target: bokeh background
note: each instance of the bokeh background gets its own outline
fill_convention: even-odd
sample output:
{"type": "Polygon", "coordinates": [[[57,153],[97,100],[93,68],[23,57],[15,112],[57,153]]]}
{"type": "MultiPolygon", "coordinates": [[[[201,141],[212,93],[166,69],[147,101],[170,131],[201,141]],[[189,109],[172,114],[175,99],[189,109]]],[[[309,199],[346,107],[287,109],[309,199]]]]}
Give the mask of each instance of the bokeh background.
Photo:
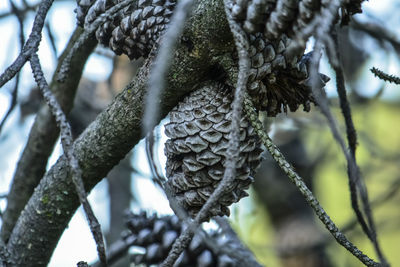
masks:
{"type": "MultiPolygon", "coordinates": [[[[377,67],[387,72],[400,76],[400,2],[395,0],[372,0],[363,3],[363,13],[355,16],[355,22],[339,31],[340,51],[343,61],[347,87],[358,137],[357,159],[368,188],[379,239],[384,252],[392,266],[400,266],[400,196],[397,192],[400,186],[400,87],[379,80],[368,70],[372,67],[377,67]],[[378,32],[371,32],[369,22],[380,26],[392,34],[392,42],[383,39],[378,32]]],[[[268,266],[361,266],[345,249],[338,245],[318,221],[295,188],[266,153],[265,159],[257,175],[249,197],[232,206],[230,219],[235,229],[244,242],[250,247],[260,261],[268,266]]],[[[355,216],[351,208],[345,159],[318,109],[314,107],[310,113],[299,112],[280,115],[275,118],[265,118],[265,124],[273,138],[296,169],[306,180],[330,216],[363,251],[376,258],[371,244],[354,221],[355,216]]],[[[109,244],[118,239],[125,228],[123,217],[125,210],[130,209],[134,211],[145,210],[162,214],[172,213],[162,192],[153,184],[142,140],[131,152],[90,194],[89,199],[100,222],[109,244]]],[[[22,69],[16,94],[16,77],[0,90],[0,210],[5,211],[6,197],[20,153],[23,149],[37,110],[43,104],[28,65],[22,69]]],[[[76,137],[129,81],[141,64],[141,60],[130,62],[126,56],[115,57],[111,51],[99,46],[88,60],[72,112],[69,116],[76,137]]],[[[57,61],[76,25],[74,10],[77,4],[72,0],[56,0],[50,10],[39,49],[39,55],[47,80],[53,75],[57,61]]],[[[38,0],[0,0],[0,73],[16,58],[20,50],[21,31],[16,17],[12,13],[12,3],[19,9],[32,8],[24,14],[23,37],[28,38],[32,25],[38,0]]],[[[59,243],[49,266],[73,266],[79,261],[95,262],[97,258],[95,245],[83,214],[80,208],[74,216],[59,243]]],[[[333,111],[344,137],[345,129],[337,98],[334,73],[324,57],[319,71],[332,78],[326,88],[333,111]]],[[[162,169],[165,162],[163,151],[164,134],[162,125],[165,119],[155,131],[157,137],[158,163],[162,169]]],[[[62,152],[59,143],[54,149],[48,167],[54,163],[62,152]]],[[[128,260],[120,262],[120,266],[127,266],[128,260]]]]}

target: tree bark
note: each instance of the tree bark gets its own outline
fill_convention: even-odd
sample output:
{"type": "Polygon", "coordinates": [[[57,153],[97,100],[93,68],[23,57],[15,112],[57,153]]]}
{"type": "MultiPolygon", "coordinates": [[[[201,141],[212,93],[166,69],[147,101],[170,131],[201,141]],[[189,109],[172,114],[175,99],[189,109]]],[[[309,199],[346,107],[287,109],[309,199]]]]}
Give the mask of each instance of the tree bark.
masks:
{"type": "MultiPolygon", "coordinates": [[[[40,110],[31,129],[28,141],[20,158],[14,176],[10,191],[7,197],[7,207],[2,218],[3,222],[0,235],[1,239],[6,243],[17,220],[22,210],[28,201],[45,172],[48,159],[51,153],[59,135],[59,130],[53,117],[48,107],[45,104],[40,110]]],[[[78,28],[74,32],[64,52],[60,57],[58,66],[54,74],[53,80],[50,87],[65,113],[68,113],[71,109],[80,78],[87,59],[97,44],[95,38],[88,39],[83,46],[79,48],[71,62],[73,67],[64,83],[60,83],[56,79],[57,74],[63,60],[71,50],[74,44],[82,33],[82,29],[78,28]]]]}
{"type": "MultiPolygon", "coordinates": [[[[212,0],[197,1],[193,14],[186,27],[182,38],[174,54],[174,58],[170,71],[166,77],[167,87],[160,100],[161,117],[165,116],[171,108],[175,106],[184,95],[192,91],[204,81],[210,79],[211,72],[215,72],[215,67],[222,64],[225,69],[232,69],[231,60],[231,54],[234,49],[232,38],[224,14],[222,1],[212,0]]],[[[152,60],[148,59],[133,82],[127,86],[84,132],[74,143],[74,152],[79,161],[83,174],[86,190],[90,191],[131,149],[143,136],[141,130],[142,122],[143,104],[149,72],[152,60]]],[[[21,215],[10,237],[7,247],[15,261],[19,264],[28,264],[32,266],[46,266],[61,235],[79,204],[69,172],[65,156],[61,156],[57,162],[46,174],[40,182],[21,215]]]]}

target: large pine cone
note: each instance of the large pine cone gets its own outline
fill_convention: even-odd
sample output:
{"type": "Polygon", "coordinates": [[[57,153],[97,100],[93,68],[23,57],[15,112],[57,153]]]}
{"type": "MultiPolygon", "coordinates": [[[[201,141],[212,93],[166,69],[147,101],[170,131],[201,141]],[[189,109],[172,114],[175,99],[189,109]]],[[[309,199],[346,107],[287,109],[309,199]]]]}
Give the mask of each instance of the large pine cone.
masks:
{"type": "MultiPolygon", "coordinates": [[[[165,153],[167,157],[166,170],[168,181],[174,191],[179,204],[185,208],[192,217],[196,215],[223,178],[225,168],[226,152],[228,146],[232,112],[231,106],[232,102],[231,90],[225,86],[215,82],[211,82],[187,96],[182,102],[170,112],[170,122],[165,125],[165,133],[170,138],[165,145],[165,153]]],[[[262,151],[259,139],[244,116],[240,122],[240,155],[236,169],[237,174],[236,178],[218,202],[210,211],[210,216],[221,215],[229,215],[228,206],[248,195],[245,191],[253,181],[251,176],[260,163],[260,155],[262,151]]]]}
{"type": "MultiPolygon", "coordinates": [[[[155,215],[148,216],[145,212],[138,214],[130,214],[127,219],[127,227],[131,231],[124,236],[126,240],[131,239],[134,246],[144,248],[145,252],[142,254],[137,253],[132,255],[132,260],[134,264],[144,264],[147,266],[154,264],[159,265],[168,255],[173,243],[179,236],[182,230],[182,225],[176,216],[170,216],[158,217],[155,215]]],[[[216,266],[231,267],[238,266],[236,262],[227,255],[222,253],[216,254],[203,240],[200,236],[196,234],[189,245],[177,260],[174,266],[181,267],[209,267],[216,266]]],[[[211,232],[210,235],[217,246],[227,246],[229,241],[221,234],[217,232],[211,232]]]]}

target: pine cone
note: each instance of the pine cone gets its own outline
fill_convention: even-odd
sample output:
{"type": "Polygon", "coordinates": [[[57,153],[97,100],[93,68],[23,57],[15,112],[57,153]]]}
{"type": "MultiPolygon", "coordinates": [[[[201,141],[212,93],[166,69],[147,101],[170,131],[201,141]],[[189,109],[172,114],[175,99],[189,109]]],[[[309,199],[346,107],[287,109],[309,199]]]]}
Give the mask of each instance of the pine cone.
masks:
{"type": "Polygon", "coordinates": [[[89,9],[94,3],[97,0],[77,0],[77,8],[74,10],[77,15],[77,25],[83,27],[85,19],[86,16],[89,9]]]}
{"type": "MultiPolygon", "coordinates": [[[[166,28],[176,4],[176,0],[139,0],[136,8],[131,7],[125,11],[123,17],[118,26],[113,29],[111,38],[109,41],[109,46],[115,53],[119,55],[123,53],[127,55],[130,59],[135,59],[147,56],[159,38],[166,28]]],[[[96,36],[100,37],[102,34],[99,32],[96,36]]],[[[106,42],[102,38],[102,43],[106,42]]],[[[104,31],[108,33],[109,29],[104,31]]],[[[104,36],[108,36],[106,33],[104,36]]]]}
{"type": "Polygon", "coordinates": [[[279,113],[288,111],[288,106],[291,111],[296,111],[302,103],[305,111],[309,111],[311,102],[313,102],[313,98],[311,92],[311,88],[305,85],[308,75],[307,67],[310,56],[308,55],[303,56],[300,54],[289,57],[286,53],[286,48],[291,44],[291,39],[284,35],[279,39],[274,41],[268,41],[261,33],[249,34],[250,46],[249,54],[251,61],[251,66],[248,81],[248,90],[253,99],[253,101],[258,110],[263,111],[267,111],[268,116],[275,116],[279,113]]]}
{"type": "MultiPolygon", "coordinates": [[[[167,27],[174,8],[176,4],[176,0],[139,0],[126,7],[117,14],[114,18],[107,21],[96,30],[96,37],[99,43],[108,46],[118,55],[125,54],[131,59],[136,59],[140,57],[146,57],[157,42],[158,39],[167,27]]],[[[113,5],[122,1],[120,0],[78,0],[77,14],[78,24],[82,27],[91,23],[100,15],[113,5]]]]}
{"type": "MultiPolygon", "coordinates": [[[[170,216],[158,217],[155,215],[149,216],[144,212],[139,214],[129,214],[127,220],[127,227],[131,232],[124,236],[125,239],[132,238],[136,241],[132,243],[137,247],[141,247],[145,249],[144,254],[136,254],[132,255],[132,260],[134,264],[144,264],[147,266],[151,264],[160,264],[168,255],[173,243],[180,234],[182,230],[181,224],[176,216],[170,216]]],[[[175,266],[181,267],[188,266],[218,266],[231,267],[236,266],[235,261],[223,253],[219,254],[214,253],[212,249],[206,244],[200,236],[196,234],[193,238],[190,245],[184,251],[177,261],[175,266]]],[[[228,242],[219,232],[213,232],[210,234],[218,246],[226,246],[228,242]]]]}
{"type": "MultiPolygon", "coordinates": [[[[232,98],[230,89],[216,82],[207,84],[189,95],[170,112],[170,122],[165,125],[165,133],[170,138],[165,145],[165,153],[167,157],[166,171],[168,182],[172,188],[180,205],[186,209],[191,216],[195,216],[218,185],[223,177],[226,158],[225,154],[228,146],[232,112],[231,107],[232,98]]],[[[210,216],[221,215],[229,215],[229,209],[226,207],[248,195],[245,191],[253,181],[252,175],[260,162],[260,141],[244,116],[240,122],[240,156],[236,167],[237,177],[217,203],[210,211],[210,216]]]]}
{"type": "Polygon", "coordinates": [[[244,30],[248,33],[253,33],[260,32],[264,29],[264,25],[266,20],[274,9],[276,5],[276,0],[236,0],[233,5],[231,9],[232,15],[234,19],[242,23],[244,30]]]}
{"type": "Polygon", "coordinates": [[[235,20],[242,24],[243,28],[247,33],[252,34],[259,32],[263,32],[266,39],[273,40],[280,39],[285,32],[289,37],[293,37],[297,32],[302,30],[311,20],[316,14],[320,13],[321,4],[321,0],[304,0],[300,1],[290,0],[235,0],[231,10],[232,14],[235,20]]]}

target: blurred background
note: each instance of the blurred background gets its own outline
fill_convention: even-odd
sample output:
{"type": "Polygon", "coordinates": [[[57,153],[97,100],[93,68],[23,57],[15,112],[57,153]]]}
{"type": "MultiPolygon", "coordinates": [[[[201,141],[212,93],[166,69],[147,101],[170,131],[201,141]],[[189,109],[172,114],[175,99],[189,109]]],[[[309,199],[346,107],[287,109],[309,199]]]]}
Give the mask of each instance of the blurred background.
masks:
{"type": "MultiPolygon", "coordinates": [[[[394,266],[400,266],[400,196],[397,192],[400,186],[400,86],[386,83],[374,77],[369,68],[376,67],[386,72],[400,76],[400,2],[395,0],[372,0],[363,3],[363,13],[356,15],[350,26],[339,29],[340,52],[342,57],[349,98],[358,135],[357,160],[368,188],[380,243],[389,262],[394,266]]],[[[255,254],[259,261],[268,266],[360,266],[359,262],[344,249],[338,245],[319,222],[300,194],[266,152],[265,159],[255,178],[255,183],[250,190],[250,196],[231,207],[231,222],[240,237],[255,254]]],[[[325,119],[315,106],[310,113],[301,112],[282,114],[275,118],[265,118],[264,122],[275,142],[312,189],[329,215],[360,249],[373,258],[377,258],[371,244],[355,221],[355,215],[351,208],[345,158],[333,138],[325,119]]],[[[114,243],[125,229],[123,216],[126,210],[155,212],[159,214],[172,214],[168,202],[160,189],[153,184],[146,156],[143,140],[127,156],[90,194],[89,199],[100,222],[108,244],[114,243]]],[[[5,211],[6,198],[18,159],[24,147],[36,113],[43,103],[28,65],[22,69],[20,76],[7,83],[0,91],[0,211],[5,211]]],[[[87,62],[75,101],[74,107],[68,117],[73,127],[74,137],[78,136],[97,115],[131,79],[141,64],[141,60],[131,62],[125,55],[117,57],[108,49],[98,46],[87,62]]],[[[15,59],[21,49],[20,40],[29,35],[39,0],[0,0],[0,74],[15,59]],[[14,8],[24,11],[18,19],[13,12],[14,8]],[[23,20],[23,28],[19,26],[18,20],[23,20]]],[[[76,26],[75,13],[76,2],[72,0],[56,0],[49,12],[39,50],[39,55],[47,80],[51,79],[59,57],[76,26]]],[[[73,266],[79,261],[94,262],[97,258],[96,248],[83,213],[80,208],[74,216],[60,241],[49,266],[73,266]]],[[[326,88],[332,109],[344,137],[345,133],[344,121],[340,112],[336,90],[334,72],[323,57],[320,72],[332,78],[326,88]]],[[[158,163],[162,170],[165,163],[163,148],[165,137],[162,126],[166,118],[154,132],[157,137],[158,163]]],[[[58,141],[48,164],[48,169],[58,158],[62,151],[58,141]]],[[[125,259],[118,266],[127,266],[129,260],[125,259]]]]}

